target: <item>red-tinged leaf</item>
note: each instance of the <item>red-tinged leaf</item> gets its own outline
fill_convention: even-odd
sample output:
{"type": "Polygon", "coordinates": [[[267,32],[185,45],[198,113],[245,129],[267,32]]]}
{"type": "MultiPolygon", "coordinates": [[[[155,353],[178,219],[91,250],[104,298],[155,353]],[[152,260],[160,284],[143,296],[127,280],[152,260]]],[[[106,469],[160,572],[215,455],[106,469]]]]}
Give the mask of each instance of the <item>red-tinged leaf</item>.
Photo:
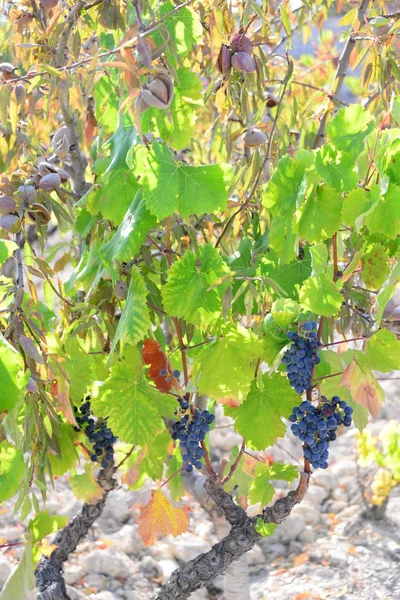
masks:
{"type": "Polygon", "coordinates": [[[165,376],[160,375],[160,371],[164,369],[170,374],[172,370],[170,364],[161,348],[160,344],[156,340],[146,339],[143,344],[142,355],[144,363],[150,365],[150,368],[148,372],[148,377],[153,380],[158,390],[165,392],[169,392],[173,385],[173,381],[167,381],[165,376]]]}
{"type": "Polygon", "coordinates": [[[145,546],[151,545],[161,536],[165,536],[170,534],[175,537],[187,531],[189,523],[189,507],[176,507],[166,498],[161,489],[153,490],[150,502],[145,506],[141,508],[140,515],[138,520],[139,532],[145,546]]]}
{"type": "Polygon", "coordinates": [[[89,146],[94,135],[95,129],[98,124],[97,120],[92,112],[87,112],[85,116],[85,136],[86,144],[89,146]]]}
{"type": "Polygon", "coordinates": [[[368,365],[366,358],[361,352],[357,352],[345,371],[341,380],[340,385],[348,388],[354,401],[368,409],[373,418],[377,417],[379,413],[380,407],[384,401],[384,391],[377,381],[368,365]]]}
{"type": "Polygon", "coordinates": [[[64,415],[67,422],[77,427],[77,424],[74,416],[70,399],[69,389],[70,387],[68,383],[64,378],[60,377],[59,379],[54,379],[50,386],[50,392],[53,397],[57,399],[59,404],[58,409],[61,410],[64,415]]]}

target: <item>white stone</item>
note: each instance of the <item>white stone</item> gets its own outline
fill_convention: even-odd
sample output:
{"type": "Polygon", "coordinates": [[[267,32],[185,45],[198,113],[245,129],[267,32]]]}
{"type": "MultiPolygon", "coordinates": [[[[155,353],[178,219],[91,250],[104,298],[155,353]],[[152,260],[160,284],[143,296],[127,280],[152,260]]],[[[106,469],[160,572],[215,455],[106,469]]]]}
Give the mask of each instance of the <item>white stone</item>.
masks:
{"type": "Polygon", "coordinates": [[[266,550],[270,552],[275,556],[285,556],[286,552],[286,547],[284,544],[280,543],[275,543],[268,546],[267,545],[266,550]]]}
{"type": "Polygon", "coordinates": [[[301,542],[306,544],[313,543],[315,540],[317,536],[316,537],[316,532],[314,528],[310,526],[306,526],[304,530],[300,533],[298,537],[301,542]]]}
{"type": "Polygon", "coordinates": [[[84,566],[87,573],[98,573],[116,578],[121,577],[127,578],[131,573],[136,571],[135,564],[123,553],[117,552],[113,549],[107,549],[103,550],[95,550],[88,554],[84,559],[84,566]]]}
{"type": "Polygon", "coordinates": [[[134,525],[126,524],[116,532],[107,536],[108,540],[112,541],[114,548],[118,551],[123,552],[128,554],[132,554],[140,552],[143,548],[143,544],[137,532],[137,529],[134,525]]]}
{"type": "Polygon", "coordinates": [[[109,591],[103,591],[97,594],[93,594],[89,596],[89,600],[118,600],[118,596],[109,591]]]}
{"type": "Polygon", "coordinates": [[[97,574],[99,573],[88,573],[85,578],[87,586],[91,588],[93,588],[98,591],[100,591],[106,588],[107,584],[107,578],[103,575],[97,574]]]}
{"type": "Polygon", "coordinates": [[[1,530],[1,535],[2,539],[7,540],[7,543],[18,542],[22,540],[23,539],[24,531],[20,529],[17,527],[12,526],[8,526],[6,527],[2,527],[1,530]]]}
{"type": "Polygon", "coordinates": [[[84,594],[84,593],[71,586],[67,585],[66,587],[68,595],[69,596],[71,600],[82,600],[87,598],[84,594]]]}
{"type": "Polygon", "coordinates": [[[80,565],[68,565],[67,563],[66,569],[64,574],[64,578],[67,584],[72,585],[76,583],[85,575],[85,571],[83,569],[80,565]]]}
{"type": "Polygon", "coordinates": [[[346,501],[334,501],[329,504],[328,508],[328,512],[331,513],[335,514],[339,513],[348,506],[346,501]]]}
{"type": "Polygon", "coordinates": [[[341,519],[346,519],[348,518],[357,516],[360,512],[360,506],[352,505],[350,506],[346,505],[346,506],[343,510],[342,509],[338,515],[341,519]]]}
{"type": "Polygon", "coordinates": [[[319,507],[329,495],[329,490],[325,487],[311,485],[306,494],[306,499],[314,504],[319,507]]]}
{"type": "Polygon", "coordinates": [[[164,584],[170,577],[173,571],[175,571],[179,566],[178,564],[175,560],[171,559],[163,559],[158,561],[158,564],[162,571],[162,580],[164,584]]]}
{"type": "Polygon", "coordinates": [[[189,596],[189,600],[207,600],[209,597],[206,589],[202,588],[198,590],[197,590],[194,592],[189,596]]]}
{"type": "Polygon", "coordinates": [[[332,496],[335,500],[344,501],[348,501],[348,496],[344,489],[338,488],[337,488],[332,492],[332,496]]]}
{"type": "Polygon", "coordinates": [[[195,558],[199,555],[210,550],[212,544],[209,544],[204,540],[199,539],[198,537],[190,533],[185,533],[176,538],[172,538],[170,544],[171,551],[174,556],[183,562],[187,562],[195,558]]]}
{"type": "Polygon", "coordinates": [[[318,523],[320,519],[320,512],[316,506],[310,501],[304,500],[302,503],[294,507],[292,511],[291,516],[297,517],[300,516],[304,519],[304,522],[308,525],[314,525],[318,523]]]}
{"type": "Polygon", "coordinates": [[[3,586],[14,569],[14,566],[4,557],[0,557],[0,586],[3,586]]]}
{"type": "Polygon", "coordinates": [[[158,563],[153,557],[149,556],[145,556],[140,562],[138,566],[139,570],[148,578],[154,579],[160,577],[162,573],[161,569],[158,563]]]}
{"type": "Polygon", "coordinates": [[[291,515],[281,523],[276,530],[275,534],[279,540],[287,541],[288,542],[297,538],[301,531],[303,531],[305,526],[305,521],[303,517],[299,515],[291,515]]]}
{"type": "Polygon", "coordinates": [[[355,475],[356,471],[356,467],[355,460],[348,459],[346,460],[342,460],[335,463],[330,467],[330,473],[340,481],[342,477],[346,476],[355,475]]]}
{"type": "Polygon", "coordinates": [[[312,474],[313,481],[316,485],[324,487],[328,489],[334,489],[337,485],[337,478],[328,470],[318,470],[312,474]]]}
{"type": "Polygon", "coordinates": [[[110,525],[110,520],[115,522],[118,530],[120,529],[122,523],[126,523],[132,516],[132,514],[128,508],[129,495],[123,490],[116,490],[111,494],[110,494],[107,500],[102,514],[98,521],[99,526],[103,528],[103,521],[110,525]]]}

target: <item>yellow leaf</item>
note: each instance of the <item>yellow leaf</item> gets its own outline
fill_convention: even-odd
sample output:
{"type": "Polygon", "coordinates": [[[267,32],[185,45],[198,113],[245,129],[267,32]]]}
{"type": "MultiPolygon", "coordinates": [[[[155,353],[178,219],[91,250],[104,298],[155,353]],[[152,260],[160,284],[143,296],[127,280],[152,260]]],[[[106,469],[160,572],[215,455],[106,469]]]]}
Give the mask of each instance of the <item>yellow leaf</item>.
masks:
{"type": "Polygon", "coordinates": [[[213,64],[216,64],[219,53],[221,48],[223,29],[223,15],[221,10],[217,5],[210,15],[210,48],[212,60],[213,64]]]}
{"type": "Polygon", "coordinates": [[[140,515],[138,520],[139,532],[145,546],[152,545],[158,537],[171,534],[175,537],[187,531],[189,522],[188,512],[190,511],[189,507],[174,507],[163,493],[161,489],[153,490],[150,502],[145,506],[141,508],[140,515]]]}
{"type": "Polygon", "coordinates": [[[78,499],[90,504],[95,504],[104,496],[104,489],[100,487],[95,478],[93,470],[91,470],[91,465],[87,465],[85,468],[86,472],[80,475],[74,475],[70,477],[70,482],[73,493],[78,499]]]}

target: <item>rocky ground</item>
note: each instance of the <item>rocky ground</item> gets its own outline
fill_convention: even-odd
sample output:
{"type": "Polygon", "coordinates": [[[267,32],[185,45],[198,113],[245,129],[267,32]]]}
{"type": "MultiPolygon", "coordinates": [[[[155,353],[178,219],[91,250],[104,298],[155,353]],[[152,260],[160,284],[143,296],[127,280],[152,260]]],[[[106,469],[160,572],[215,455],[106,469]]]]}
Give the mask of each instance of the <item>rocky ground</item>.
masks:
{"type": "MultiPolygon", "coordinates": [[[[365,507],[359,487],[359,477],[354,456],[354,430],[348,430],[332,447],[332,458],[329,470],[314,473],[306,498],[270,538],[265,538],[248,554],[251,600],[320,600],[324,599],[353,600],[400,600],[400,490],[393,490],[384,521],[372,521],[362,517],[365,507]]],[[[177,538],[168,537],[149,548],[144,547],[138,535],[134,511],[127,508],[131,493],[121,488],[110,495],[103,513],[87,539],[80,544],[78,550],[65,567],[65,576],[71,600],[150,600],[159,587],[180,564],[208,550],[217,539],[213,524],[204,510],[190,498],[193,511],[189,531],[177,538]]],[[[56,482],[56,490],[50,496],[46,507],[52,512],[73,516],[79,511],[80,503],[74,498],[65,479],[61,478],[56,482]]],[[[8,502],[1,509],[0,538],[13,542],[23,540],[24,528],[12,515],[12,503],[8,502]]],[[[0,589],[22,554],[22,546],[0,550],[0,589]]],[[[293,463],[300,454],[298,442],[289,434],[273,451],[275,459],[293,463]]],[[[386,382],[390,398],[382,414],[383,418],[369,425],[377,433],[388,419],[397,417],[395,381],[386,382]]],[[[224,600],[222,576],[208,589],[200,590],[191,596],[192,600],[224,600]]],[[[222,452],[236,442],[235,433],[226,426],[213,431],[213,442],[219,446],[222,452]]],[[[29,600],[36,598],[33,592],[29,600]]]]}

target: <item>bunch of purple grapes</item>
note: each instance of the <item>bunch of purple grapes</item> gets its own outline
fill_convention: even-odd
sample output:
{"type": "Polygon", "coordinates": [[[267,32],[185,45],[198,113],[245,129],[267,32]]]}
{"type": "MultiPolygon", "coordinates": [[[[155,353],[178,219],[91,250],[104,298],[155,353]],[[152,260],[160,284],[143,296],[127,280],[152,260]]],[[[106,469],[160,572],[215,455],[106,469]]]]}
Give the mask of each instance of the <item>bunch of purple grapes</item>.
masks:
{"type": "Polygon", "coordinates": [[[308,401],[304,401],[299,406],[294,408],[289,418],[292,423],[291,428],[292,432],[304,443],[303,448],[304,456],[311,464],[315,469],[318,468],[326,469],[328,467],[329,447],[330,442],[336,439],[336,432],[340,424],[349,427],[352,423],[352,417],[353,409],[337,396],[332,397],[331,402],[323,395],[320,404],[316,407],[308,401]]]}
{"type": "Polygon", "coordinates": [[[90,396],[87,396],[84,403],[79,408],[73,407],[76,414],[75,418],[77,423],[84,431],[92,445],[92,453],[90,457],[93,462],[101,462],[101,467],[106,468],[113,460],[113,446],[118,438],[114,436],[110,428],[106,424],[107,419],[94,419],[91,408],[90,400],[90,396]]]}
{"type": "Polygon", "coordinates": [[[179,414],[179,420],[174,423],[172,438],[179,441],[183,453],[182,457],[184,461],[188,463],[185,468],[190,473],[195,466],[199,470],[202,466],[201,460],[204,454],[201,444],[209,430],[211,425],[215,419],[215,416],[206,410],[201,411],[196,408],[192,414],[189,403],[186,400],[180,399],[178,401],[180,405],[179,414]]]}
{"type": "Polygon", "coordinates": [[[301,394],[312,387],[312,377],[314,366],[320,362],[318,354],[318,348],[319,344],[316,330],[317,324],[314,320],[303,323],[301,332],[288,332],[287,336],[292,342],[291,346],[285,353],[282,359],[282,363],[286,366],[287,375],[291,385],[297,393],[301,394]]]}

